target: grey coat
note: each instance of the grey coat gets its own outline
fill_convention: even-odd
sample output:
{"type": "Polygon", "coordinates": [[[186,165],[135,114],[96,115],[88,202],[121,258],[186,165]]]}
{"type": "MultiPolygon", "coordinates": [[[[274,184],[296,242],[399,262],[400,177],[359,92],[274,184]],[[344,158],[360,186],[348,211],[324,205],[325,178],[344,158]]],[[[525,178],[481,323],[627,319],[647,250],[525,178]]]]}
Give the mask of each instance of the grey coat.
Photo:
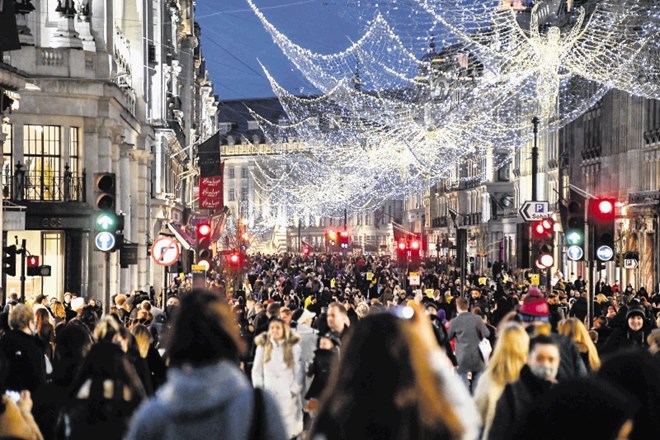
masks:
{"type": "MultiPolygon", "coordinates": [[[[221,438],[241,440],[248,439],[253,418],[253,388],[244,373],[234,364],[228,361],[221,362],[199,368],[182,369],[172,368],[168,371],[168,380],[158,391],[155,397],[142,404],[132,418],[126,440],[149,440],[202,439],[221,438]]],[[[264,391],[263,431],[267,439],[286,439],[287,437],[277,404],[268,392],[264,391]]]]}
{"type": "Polygon", "coordinates": [[[488,337],[490,332],[480,317],[469,312],[461,312],[449,322],[448,339],[456,338],[455,352],[458,365],[458,373],[478,372],[485,369],[485,365],[478,347],[480,342],[483,337],[488,337]]]}

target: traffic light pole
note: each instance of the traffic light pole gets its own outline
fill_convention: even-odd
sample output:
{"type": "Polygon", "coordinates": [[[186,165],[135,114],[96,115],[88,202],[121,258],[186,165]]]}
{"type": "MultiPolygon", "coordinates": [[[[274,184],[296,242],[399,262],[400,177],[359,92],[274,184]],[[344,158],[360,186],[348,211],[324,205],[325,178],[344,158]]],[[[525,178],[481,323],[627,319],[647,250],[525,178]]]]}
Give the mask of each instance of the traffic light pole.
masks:
{"type": "Polygon", "coordinates": [[[21,244],[21,265],[20,288],[20,302],[25,304],[25,292],[26,270],[26,239],[22,239],[21,244]]]}
{"type": "Polygon", "coordinates": [[[104,296],[103,294],[104,302],[104,309],[105,315],[109,313],[111,303],[110,302],[110,252],[103,252],[104,256],[104,296]]]}

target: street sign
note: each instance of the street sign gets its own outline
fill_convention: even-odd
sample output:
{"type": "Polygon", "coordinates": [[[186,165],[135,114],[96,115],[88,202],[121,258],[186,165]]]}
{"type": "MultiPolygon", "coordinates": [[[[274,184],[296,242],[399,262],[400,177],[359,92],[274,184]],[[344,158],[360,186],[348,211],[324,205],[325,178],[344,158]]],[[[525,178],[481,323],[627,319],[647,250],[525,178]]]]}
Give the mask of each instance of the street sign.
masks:
{"type": "Polygon", "coordinates": [[[530,280],[530,284],[533,286],[539,286],[540,284],[540,274],[532,273],[533,274],[529,274],[530,280]]]}
{"type": "Polygon", "coordinates": [[[176,263],[180,255],[180,246],[176,238],[164,236],[155,240],[152,246],[151,253],[152,258],[156,264],[163,266],[170,266],[176,263]]]}
{"type": "Polygon", "coordinates": [[[549,203],[546,201],[526,201],[519,210],[519,212],[523,219],[528,222],[531,221],[540,220],[546,218],[550,215],[549,208],[549,203]]]}
{"type": "Polygon", "coordinates": [[[567,255],[568,259],[574,261],[578,261],[582,259],[584,255],[584,252],[581,246],[573,245],[567,248],[567,255]]]}
{"type": "Polygon", "coordinates": [[[409,285],[412,286],[419,286],[421,281],[419,272],[410,272],[409,275],[409,285]]]}
{"type": "Polygon", "coordinates": [[[597,258],[601,261],[608,261],[612,259],[614,255],[613,249],[608,246],[604,245],[602,246],[601,246],[597,249],[596,254],[597,258]]]}
{"type": "Polygon", "coordinates": [[[637,259],[624,259],[624,268],[627,269],[636,269],[639,265],[639,263],[637,259]]]}
{"type": "Polygon", "coordinates": [[[100,232],[96,235],[95,240],[95,244],[98,250],[102,251],[107,252],[113,249],[115,245],[115,237],[112,233],[103,231],[105,232],[100,232]]]}

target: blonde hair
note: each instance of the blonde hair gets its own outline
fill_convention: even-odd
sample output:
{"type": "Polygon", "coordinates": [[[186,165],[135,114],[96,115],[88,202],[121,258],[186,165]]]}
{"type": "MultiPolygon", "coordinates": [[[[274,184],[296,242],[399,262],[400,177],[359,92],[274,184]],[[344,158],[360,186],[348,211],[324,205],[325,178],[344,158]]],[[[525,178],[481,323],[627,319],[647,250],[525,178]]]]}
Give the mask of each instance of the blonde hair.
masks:
{"type": "Polygon", "coordinates": [[[255,341],[258,345],[264,345],[264,351],[263,362],[268,363],[271,358],[273,347],[273,342],[270,333],[270,325],[277,324],[282,326],[284,335],[283,336],[282,343],[284,361],[288,369],[293,369],[294,364],[293,353],[293,345],[299,342],[299,337],[291,331],[290,326],[280,319],[273,319],[269,324],[269,330],[264,334],[260,335],[255,341]]]}
{"type": "Polygon", "coordinates": [[[601,361],[596,348],[585,325],[578,319],[574,317],[570,317],[559,322],[557,327],[558,333],[570,337],[573,341],[581,353],[587,353],[590,369],[595,370],[599,369],[601,365],[601,361]]]}
{"type": "Polygon", "coordinates": [[[58,300],[56,300],[51,306],[51,310],[55,318],[66,318],[66,311],[63,304],[58,300]]]}
{"type": "Polygon", "coordinates": [[[487,368],[493,381],[502,386],[513,382],[518,379],[521,369],[525,365],[529,350],[530,338],[523,326],[519,323],[514,321],[510,321],[504,323],[498,327],[498,337],[492,354],[488,364],[487,368]]]}
{"type": "Polygon", "coordinates": [[[137,347],[139,354],[141,358],[146,359],[147,357],[151,342],[152,342],[152,336],[149,330],[145,325],[141,324],[135,324],[131,329],[131,333],[133,334],[137,347]]]}
{"type": "Polygon", "coordinates": [[[34,313],[33,308],[24,304],[18,304],[13,307],[9,313],[8,322],[11,329],[18,330],[28,327],[30,323],[35,321],[35,317],[34,313]]]}

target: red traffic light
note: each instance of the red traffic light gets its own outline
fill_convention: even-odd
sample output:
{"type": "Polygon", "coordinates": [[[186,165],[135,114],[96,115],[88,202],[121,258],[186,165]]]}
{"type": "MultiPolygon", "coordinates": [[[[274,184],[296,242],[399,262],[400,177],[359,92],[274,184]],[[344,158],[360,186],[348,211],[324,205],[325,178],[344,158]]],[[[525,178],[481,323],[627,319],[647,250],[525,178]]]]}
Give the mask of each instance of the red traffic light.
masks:
{"type": "Polygon", "coordinates": [[[196,230],[196,234],[198,238],[204,238],[209,236],[211,232],[211,228],[210,224],[206,223],[201,223],[197,225],[196,230]]]}
{"type": "Polygon", "coordinates": [[[601,200],[596,201],[596,206],[597,212],[598,212],[605,215],[612,213],[614,209],[614,205],[611,200],[605,199],[601,200]]]}
{"type": "Polygon", "coordinates": [[[27,259],[27,263],[28,267],[38,267],[39,265],[39,257],[37,256],[29,256],[27,259]]]}
{"type": "Polygon", "coordinates": [[[234,265],[238,264],[240,261],[240,256],[237,254],[235,253],[230,255],[230,263],[234,265]]]}

